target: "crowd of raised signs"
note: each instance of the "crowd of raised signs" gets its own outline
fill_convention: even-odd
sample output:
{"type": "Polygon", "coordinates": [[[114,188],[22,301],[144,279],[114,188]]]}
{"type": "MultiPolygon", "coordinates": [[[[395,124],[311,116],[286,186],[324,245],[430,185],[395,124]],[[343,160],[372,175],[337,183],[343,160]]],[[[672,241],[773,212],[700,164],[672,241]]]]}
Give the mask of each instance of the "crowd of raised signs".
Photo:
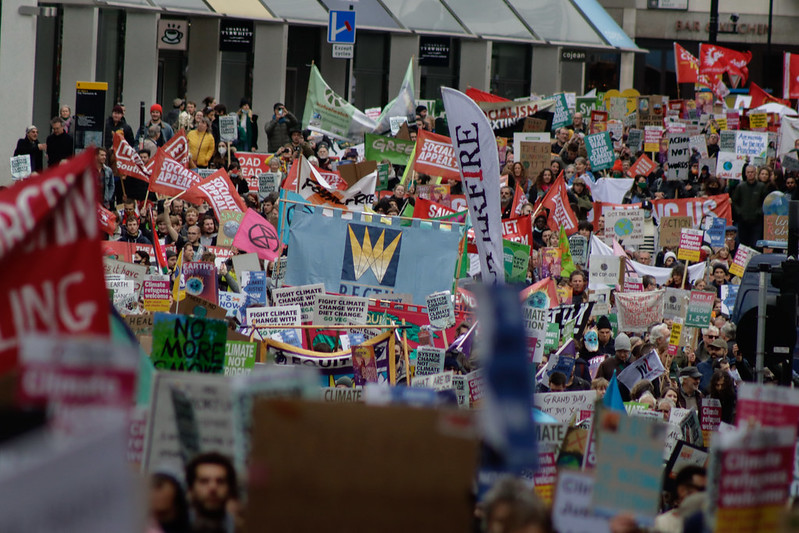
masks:
{"type": "Polygon", "coordinates": [[[309,90],[305,121],[276,103],[258,149],[258,123],[246,100],[231,116],[211,99],[200,113],[175,100],[172,130],[154,104],[146,138],[135,140],[119,105],[113,108],[105,150],[91,148],[42,170],[24,149],[11,160],[17,182],[0,194],[0,381],[0,498],[0,531],[210,532],[327,530],[541,532],[792,531],[799,516],[792,506],[799,493],[799,395],[793,386],[791,353],[756,369],[752,339],[740,338],[731,317],[748,262],[759,253],[780,253],[787,248],[788,202],[797,195],[799,120],[744,99],[723,101],[706,92],[678,100],[628,90],[512,101],[471,89],[464,94],[445,88],[443,101],[408,102],[403,116],[367,115],[343,103],[334,129],[309,90]],[[361,115],[386,128],[350,135],[361,115]]]}

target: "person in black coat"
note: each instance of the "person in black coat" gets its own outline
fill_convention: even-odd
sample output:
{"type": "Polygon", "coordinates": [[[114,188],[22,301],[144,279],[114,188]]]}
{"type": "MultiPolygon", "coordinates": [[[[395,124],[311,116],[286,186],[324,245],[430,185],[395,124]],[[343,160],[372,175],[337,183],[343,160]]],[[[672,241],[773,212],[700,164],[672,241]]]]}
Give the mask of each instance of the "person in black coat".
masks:
{"type": "Polygon", "coordinates": [[[46,141],[48,161],[48,167],[57,165],[62,161],[71,157],[74,152],[74,145],[72,137],[64,129],[63,121],[60,117],[56,117],[51,120],[51,125],[53,133],[47,137],[46,141]]]}
{"type": "Polygon", "coordinates": [[[32,125],[26,129],[26,136],[18,140],[13,156],[28,155],[31,157],[31,170],[34,172],[40,172],[44,169],[43,162],[43,152],[46,148],[46,144],[38,142],[38,129],[32,125]]]}
{"type": "Polygon", "coordinates": [[[126,141],[135,149],[138,147],[135,144],[134,135],[132,129],[125,120],[124,115],[124,108],[120,105],[116,105],[112,110],[111,117],[107,118],[105,126],[104,142],[103,144],[106,149],[112,149],[113,145],[113,140],[114,134],[118,131],[122,131],[126,141]]]}

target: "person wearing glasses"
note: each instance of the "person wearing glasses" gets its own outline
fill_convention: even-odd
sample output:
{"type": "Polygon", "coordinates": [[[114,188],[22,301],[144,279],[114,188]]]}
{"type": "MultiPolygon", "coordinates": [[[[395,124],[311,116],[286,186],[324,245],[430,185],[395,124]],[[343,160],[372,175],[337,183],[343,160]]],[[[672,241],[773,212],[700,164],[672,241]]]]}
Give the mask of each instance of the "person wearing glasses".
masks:
{"type": "Polygon", "coordinates": [[[702,329],[702,340],[699,344],[696,351],[696,357],[697,361],[702,362],[707,360],[712,357],[708,349],[708,348],[713,341],[719,338],[719,331],[717,327],[711,326],[702,329]]]}

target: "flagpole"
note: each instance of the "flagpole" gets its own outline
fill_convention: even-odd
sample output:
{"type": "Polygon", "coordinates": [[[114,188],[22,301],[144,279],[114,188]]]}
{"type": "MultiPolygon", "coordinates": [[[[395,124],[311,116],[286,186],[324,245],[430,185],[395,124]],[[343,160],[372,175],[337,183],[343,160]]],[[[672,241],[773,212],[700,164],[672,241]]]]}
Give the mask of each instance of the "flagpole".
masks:
{"type": "Polygon", "coordinates": [[[402,322],[402,326],[400,326],[402,330],[402,339],[403,349],[406,371],[406,386],[411,387],[411,372],[409,360],[409,353],[407,341],[407,330],[406,321],[403,317],[402,322]]]}

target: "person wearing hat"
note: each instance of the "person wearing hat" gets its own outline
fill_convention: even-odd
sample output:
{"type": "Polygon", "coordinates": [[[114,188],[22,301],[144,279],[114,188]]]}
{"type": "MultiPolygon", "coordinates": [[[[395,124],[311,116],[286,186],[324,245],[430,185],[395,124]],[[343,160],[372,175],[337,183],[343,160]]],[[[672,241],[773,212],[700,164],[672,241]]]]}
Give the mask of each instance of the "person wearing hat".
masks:
{"type": "Polygon", "coordinates": [[[107,118],[104,130],[105,132],[103,146],[107,149],[112,150],[114,134],[121,131],[125,139],[132,147],[136,148],[135,143],[134,134],[131,127],[127,123],[124,117],[125,111],[123,105],[117,104],[112,108],[111,116],[107,118]]]}
{"type": "Polygon", "coordinates": [[[705,393],[707,393],[714,370],[714,364],[719,361],[726,360],[727,354],[727,342],[717,336],[713,341],[706,345],[706,349],[709,354],[709,358],[697,364],[697,369],[702,375],[699,386],[699,389],[705,393]]]}
{"type": "Polygon", "coordinates": [[[274,104],[273,108],[274,112],[272,119],[264,127],[268,140],[268,152],[275,153],[283,146],[291,142],[290,132],[292,129],[299,128],[299,122],[295,116],[288,110],[283,103],[278,102],[274,104]]]}
{"type": "MultiPolygon", "coordinates": [[[[300,152],[307,158],[315,155],[313,150],[309,143],[305,141],[304,135],[298,124],[289,130],[291,147],[295,158],[299,157],[300,152]]],[[[348,151],[344,159],[352,157],[351,151],[348,151]]],[[[357,160],[357,151],[355,151],[355,156],[357,160]]]]}
{"type": "Polygon", "coordinates": [[[166,116],[165,121],[175,130],[177,129],[179,117],[181,113],[185,107],[185,101],[181,98],[175,98],[173,101],[173,107],[166,116]]]}
{"type": "Polygon", "coordinates": [[[729,256],[733,259],[739,245],[738,238],[738,227],[734,225],[730,225],[725,227],[725,246],[729,252],[729,256]]]}
{"type": "Polygon", "coordinates": [[[700,413],[701,411],[701,404],[703,396],[699,388],[702,376],[697,367],[689,366],[681,370],[679,375],[680,383],[678,390],[678,395],[677,406],[681,408],[693,409],[700,413]]]}
{"type": "Polygon", "coordinates": [[[602,377],[610,381],[615,371],[617,375],[625,368],[629,365],[630,361],[631,343],[629,337],[624,333],[620,333],[615,339],[615,356],[607,358],[601,363],[597,371],[596,377],[602,377]]]}
{"type": "Polygon", "coordinates": [[[38,129],[34,124],[26,128],[26,136],[18,140],[13,156],[29,155],[31,160],[31,170],[34,172],[41,172],[43,169],[43,154],[46,149],[46,144],[38,142],[38,129]]]}
{"type": "Polygon", "coordinates": [[[148,137],[152,137],[149,131],[152,126],[156,126],[160,131],[160,135],[157,141],[158,147],[162,146],[171,139],[174,134],[174,132],[171,126],[162,120],[162,105],[155,103],[150,108],[150,112],[151,120],[146,125],[145,129],[148,133],[148,137]]]}
{"type": "Polygon", "coordinates": [[[616,350],[611,324],[607,316],[603,315],[596,322],[598,345],[596,350],[596,355],[614,355],[616,350]]]}

